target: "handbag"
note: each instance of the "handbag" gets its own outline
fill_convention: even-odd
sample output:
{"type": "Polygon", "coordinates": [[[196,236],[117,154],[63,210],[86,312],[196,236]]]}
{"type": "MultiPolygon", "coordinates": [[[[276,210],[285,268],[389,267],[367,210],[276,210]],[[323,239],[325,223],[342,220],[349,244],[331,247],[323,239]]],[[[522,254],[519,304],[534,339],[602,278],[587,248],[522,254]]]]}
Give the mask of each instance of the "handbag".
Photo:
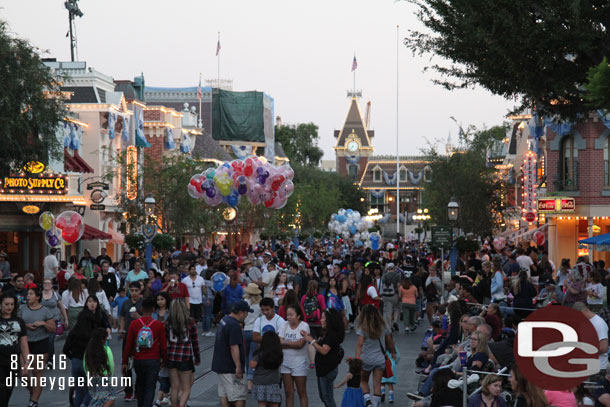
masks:
{"type": "Polygon", "coordinates": [[[61,335],[65,333],[65,327],[62,321],[60,320],[58,321],[56,321],[56,335],[61,335]]]}
{"type": "Polygon", "coordinates": [[[394,376],[392,365],[391,361],[383,347],[381,343],[381,340],[379,338],[378,342],[383,355],[384,355],[385,361],[385,367],[383,375],[383,378],[390,378],[394,376]]]}

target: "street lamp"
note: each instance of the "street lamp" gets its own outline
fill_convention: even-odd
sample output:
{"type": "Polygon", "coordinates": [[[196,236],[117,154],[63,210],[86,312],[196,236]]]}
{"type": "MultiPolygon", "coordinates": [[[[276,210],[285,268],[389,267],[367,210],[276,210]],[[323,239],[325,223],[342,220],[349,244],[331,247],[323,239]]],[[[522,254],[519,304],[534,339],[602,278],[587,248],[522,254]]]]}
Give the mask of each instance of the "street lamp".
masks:
{"type": "Polygon", "coordinates": [[[450,202],[449,202],[447,207],[448,211],[448,219],[451,221],[457,221],[459,214],[459,210],[460,206],[459,205],[455,200],[456,199],[452,197],[450,202]]]}
{"type": "Polygon", "coordinates": [[[145,212],[146,217],[149,218],[154,214],[154,210],[156,205],[156,202],[151,193],[146,198],[144,202],[144,206],[145,212]]]}
{"type": "Polygon", "coordinates": [[[432,218],[431,217],[428,213],[429,212],[427,208],[422,209],[421,208],[417,209],[417,214],[413,216],[413,219],[417,221],[418,223],[418,240],[421,241],[420,236],[421,238],[421,223],[424,222],[428,221],[432,218]]]}

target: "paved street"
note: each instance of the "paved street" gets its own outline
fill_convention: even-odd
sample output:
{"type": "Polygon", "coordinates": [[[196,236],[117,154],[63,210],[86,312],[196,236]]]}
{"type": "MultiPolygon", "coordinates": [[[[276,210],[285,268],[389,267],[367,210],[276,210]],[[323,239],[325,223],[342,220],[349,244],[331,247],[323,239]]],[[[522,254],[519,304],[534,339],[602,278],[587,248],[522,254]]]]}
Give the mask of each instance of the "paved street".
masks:
{"type": "MultiPolygon", "coordinates": [[[[416,387],[417,377],[414,373],[414,361],[417,355],[423,335],[425,329],[420,329],[414,334],[407,335],[403,333],[395,334],[395,339],[401,355],[401,360],[397,368],[399,384],[395,387],[396,399],[396,405],[404,405],[408,400],[405,396],[406,392],[411,391],[416,387]]],[[[213,352],[214,337],[200,337],[200,345],[202,352],[202,363],[197,369],[195,382],[189,403],[191,407],[218,406],[217,387],[217,376],[210,371],[213,352]]],[[[40,406],[66,406],[68,399],[68,390],[44,390],[40,401],[40,406]]],[[[309,402],[311,407],[319,407],[323,406],[318,396],[315,373],[311,370],[308,379],[308,386],[309,402]]],[[[14,391],[9,407],[22,407],[27,405],[29,394],[25,389],[19,388],[14,391]]],[[[111,345],[115,358],[115,375],[120,371],[120,363],[121,347],[119,339],[113,338],[111,345]]],[[[347,356],[353,355],[355,347],[356,337],[355,333],[349,333],[343,345],[347,356]]],[[[128,406],[136,406],[136,402],[124,402],[122,392],[114,405],[119,407],[128,406]]],[[[55,371],[47,372],[48,377],[69,376],[69,362],[66,371],[55,371]]],[[[341,364],[337,383],[343,378],[347,370],[347,364],[341,364]]],[[[341,389],[335,390],[335,399],[339,406],[345,386],[341,389]]],[[[59,338],[56,342],[56,349],[61,350],[64,340],[59,338]]],[[[248,401],[247,406],[256,406],[256,402],[248,401]]],[[[295,405],[298,406],[298,397],[295,397],[295,405]]]]}

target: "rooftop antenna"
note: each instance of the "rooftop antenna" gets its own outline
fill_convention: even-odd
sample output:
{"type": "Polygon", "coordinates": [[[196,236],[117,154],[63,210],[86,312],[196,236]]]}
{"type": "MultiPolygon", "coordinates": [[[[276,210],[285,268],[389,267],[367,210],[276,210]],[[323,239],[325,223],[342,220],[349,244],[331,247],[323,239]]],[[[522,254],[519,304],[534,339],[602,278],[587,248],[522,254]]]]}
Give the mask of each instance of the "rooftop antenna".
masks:
{"type": "Polygon", "coordinates": [[[82,17],[84,14],[80,9],[77,4],[78,0],[68,0],[63,4],[69,13],[69,33],[70,41],[71,57],[71,61],[74,62],[75,60],[76,41],[77,41],[74,33],[75,31],[74,21],[75,17],[82,17]]]}

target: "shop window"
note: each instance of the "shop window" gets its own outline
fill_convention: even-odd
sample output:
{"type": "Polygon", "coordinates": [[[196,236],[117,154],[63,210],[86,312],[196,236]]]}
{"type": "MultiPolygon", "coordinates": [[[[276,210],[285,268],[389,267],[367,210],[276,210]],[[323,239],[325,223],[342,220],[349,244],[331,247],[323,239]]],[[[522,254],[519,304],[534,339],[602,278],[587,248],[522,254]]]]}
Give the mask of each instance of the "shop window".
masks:
{"type": "Polygon", "coordinates": [[[380,213],[384,213],[385,211],[385,194],[384,194],[379,197],[374,196],[376,195],[371,194],[370,200],[371,208],[376,208],[379,212],[380,213]]]}
{"type": "Polygon", "coordinates": [[[382,172],[381,168],[375,168],[373,171],[373,178],[374,182],[381,182],[382,180],[382,172]]]}
{"type": "Polygon", "coordinates": [[[357,178],[358,166],[353,164],[349,164],[348,167],[348,176],[354,180],[357,178]]]}
{"type": "Polygon", "coordinates": [[[432,169],[429,167],[425,167],[424,170],[424,175],[423,175],[425,183],[426,182],[431,182],[432,180],[432,169]]]}
{"type": "Polygon", "coordinates": [[[400,171],[400,181],[402,182],[406,182],[407,178],[407,170],[405,168],[401,168],[400,171]]]}
{"type": "Polygon", "coordinates": [[[560,188],[566,190],[578,190],[578,150],[575,141],[574,136],[567,136],[563,141],[561,150],[560,177],[560,188]]]}

